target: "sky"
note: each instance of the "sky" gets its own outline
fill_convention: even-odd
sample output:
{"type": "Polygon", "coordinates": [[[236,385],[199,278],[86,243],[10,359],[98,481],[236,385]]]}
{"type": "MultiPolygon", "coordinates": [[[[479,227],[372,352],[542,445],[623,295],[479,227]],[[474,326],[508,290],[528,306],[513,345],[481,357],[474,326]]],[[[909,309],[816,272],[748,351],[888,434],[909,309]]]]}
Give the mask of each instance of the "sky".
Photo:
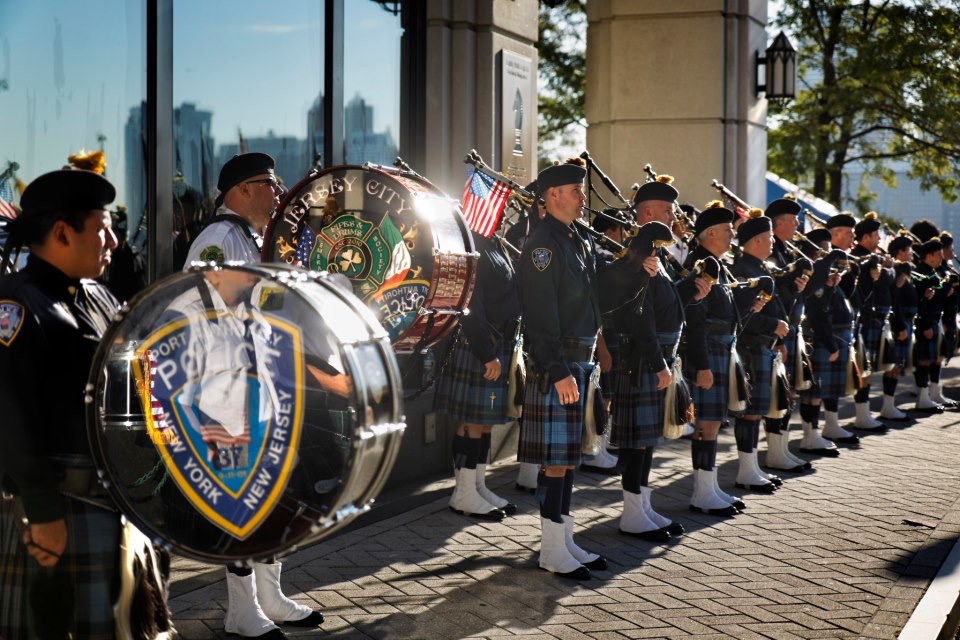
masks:
{"type": "MultiPolygon", "coordinates": [[[[0,82],[0,128],[0,171],[12,160],[20,164],[19,176],[25,181],[64,164],[68,154],[105,147],[108,174],[120,189],[118,202],[124,201],[124,127],[131,108],[144,100],[146,83],[145,22],[144,2],[128,0],[31,0],[27,2],[0,0],[0,82]]],[[[306,113],[322,89],[323,0],[284,0],[281,4],[250,0],[174,0],[174,106],[188,101],[213,114],[212,126],[215,143],[236,142],[238,126],[246,138],[273,134],[306,138],[306,113]]],[[[371,1],[351,0],[345,3],[345,100],[359,93],[374,107],[374,131],[390,130],[397,140],[399,124],[399,20],[371,1]]]]}

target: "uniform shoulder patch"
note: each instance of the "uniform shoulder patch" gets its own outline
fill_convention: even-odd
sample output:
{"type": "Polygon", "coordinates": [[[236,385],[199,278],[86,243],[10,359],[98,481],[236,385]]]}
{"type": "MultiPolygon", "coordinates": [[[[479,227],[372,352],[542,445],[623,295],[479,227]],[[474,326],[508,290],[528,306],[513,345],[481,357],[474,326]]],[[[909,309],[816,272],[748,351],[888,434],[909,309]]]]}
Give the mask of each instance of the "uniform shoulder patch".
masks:
{"type": "Polygon", "coordinates": [[[223,250],[219,247],[215,245],[211,245],[202,249],[199,255],[200,260],[205,261],[224,262],[225,258],[223,250]]]}
{"type": "Polygon", "coordinates": [[[531,253],[531,258],[534,265],[541,272],[547,269],[552,259],[552,251],[545,248],[536,248],[531,253]]]}
{"type": "Polygon", "coordinates": [[[9,300],[0,300],[0,345],[6,346],[10,346],[16,337],[23,323],[24,317],[24,307],[17,302],[9,300]]]}

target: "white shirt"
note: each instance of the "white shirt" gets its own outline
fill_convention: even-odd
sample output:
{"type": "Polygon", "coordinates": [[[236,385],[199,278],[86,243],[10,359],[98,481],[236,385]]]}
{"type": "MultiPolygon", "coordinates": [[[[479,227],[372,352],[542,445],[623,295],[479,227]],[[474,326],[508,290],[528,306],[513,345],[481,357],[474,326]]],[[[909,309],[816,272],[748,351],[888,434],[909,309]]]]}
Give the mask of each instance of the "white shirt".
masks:
{"type": "MultiPolygon", "coordinates": [[[[184,271],[195,261],[213,262],[238,261],[255,264],[260,262],[260,251],[255,241],[238,225],[231,221],[224,220],[209,225],[203,229],[190,246],[184,265],[184,271]]],[[[250,234],[255,234],[243,219],[236,213],[223,206],[217,213],[236,216],[250,230],[250,234]]]]}

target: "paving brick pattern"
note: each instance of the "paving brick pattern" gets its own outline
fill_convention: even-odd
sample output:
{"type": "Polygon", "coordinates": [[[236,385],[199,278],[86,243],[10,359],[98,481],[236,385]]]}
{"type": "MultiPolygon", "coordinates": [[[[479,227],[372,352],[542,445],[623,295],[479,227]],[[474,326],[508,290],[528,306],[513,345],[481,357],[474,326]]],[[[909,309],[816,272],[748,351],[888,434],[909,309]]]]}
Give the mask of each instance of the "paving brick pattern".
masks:
{"type": "MultiPolygon", "coordinates": [[[[327,619],[320,630],[289,630],[290,637],[456,639],[521,637],[530,639],[717,638],[761,639],[896,638],[960,533],[960,472],[960,411],[897,424],[886,434],[864,435],[859,449],[845,449],[840,458],[816,460],[814,472],[785,478],[784,486],[772,496],[747,496],[747,513],[725,520],[688,512],[691,488],[689,442],[678,441],[657,449],[651,482],[658,511],[685,524],[687,535],[661,546],[618,535],[621,498],[619,479],[578,472],[573,505],[579,545],[606,555],[611,567],[584,584],[558,579],[538,569],[539,517],[534,497],[514,491],[515,464],[494,465],[491,485],[520,505],[520,513],[498,524],[472,522],[447,511],[445,496],[314,545],[285,560],[283,579],[285,591],[298,601],[322,609],[327,619]]],[[[221,570],[179,559],[175,564],[171,605],[183,638],[222,638],[226,592],[221,570]]],[[[732,494],[737,463],[731,428],[720,434],[719,473],[723,489],[732,494]]],[[[449,481],[422,489],[444,490],[449,481]]],[[[852,404],[841,413],[850,417],[852,404]]]]}

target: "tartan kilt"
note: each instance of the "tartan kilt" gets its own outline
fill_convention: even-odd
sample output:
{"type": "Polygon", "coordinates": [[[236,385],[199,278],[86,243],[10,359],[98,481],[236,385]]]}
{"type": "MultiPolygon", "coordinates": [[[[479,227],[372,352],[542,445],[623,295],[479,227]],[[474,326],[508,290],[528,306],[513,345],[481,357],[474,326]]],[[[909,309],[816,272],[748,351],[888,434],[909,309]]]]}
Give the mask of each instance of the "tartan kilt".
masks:
{"type": "Polygon", "coordinates": [[[870,363],[872,370],[876,371],[880,369],[877,361],[880,351],[880,342],[882,338],[884,319],[887,315],[885,312],[882,319],[879,315],[873,316],[861,322],[860,327],[860,333],[866,357],[866,361],[870,363]]]}
{"type": "Polygon", "coordinates": [[[909,360],[910,349],[912,349],[914,340],[912,332],[908,331],[906,340],[902,341],[894,339],[894,348],[895,366],[902,370],[906,368],[909,360]]]}
{"type": "Polygon", "coordinates": [[[940,356],[950,359],[953,356],[957,345],[957,333],[956,316],[952,315],[948,316],[944,315],[942,319],[942,340],[940,350],[940,356]]]}
{"type": "Polygon", "coordinates": [[[664,421],[666,389],[657,390],[657,374],[644,368],[638,375],[622,373],[617,376],[612,402],[613,425],[611,435],[611,442],[622,448],[636,449],[663,444],[664,421]]]}
{"type": "MultiPolygon", "coordinates": [[[[73,638],[109,640],[116,637],[113,608],[119,575],[118,568],[121,525],[119,514],[78,501],[64,498],[66,527],[68,534],[67,549],[57,565],[65,571],[73,587],[75,604],[73,638]]],[[[0,501],[0,637],[4,640],[30,640],[39,637],[30,620],[30,581],[46,572],[27,552],[22,540],[20,524],[23,513],[20,499],[0,501]]],[[[41,612],[51,612],[52,603],[46,602],[41,606],[41,612]]]]}
{"type": "Polygon", "coordinates": [[[933,337],[929,340],[923,337],[921,332],[916,332],[914,342],[914,363],[918,364],[922,361],[936,362],[939,358],[939,348],[941,331],[939,323],[932,325],[933,333],[933,337]]]}
{"type": "Polygon", "coordinates": [[[512,337],[501,338],[496,345],[496,357],[501,361],[502,371],[500,378],[494,381],[489,381],[483,378],[485,365],[479,361],[469,348],[466,338],[461,337],[437,385],[435,400],[435,409],[455,419],[460,423],[491,425],[501,424],[511,421],[506,417],[508,389],[508,370],[510,365],[514,341],[512,337]]]}
{"type": "Polygon", "coordinates": [[[835,332],[839,354],[835,363],[829,360],[830,353],[825,346],[818,342],[814,343],[811,355],[814,377],[817,381],[819,389],[819,398],[840,398],[846,396],[846,380],[850,346],[853,339],[853,332],[849,330],[835,332]]]}
{"type": "Polygon", "coordinates": [[[696,370],[688,364],[690,359],[684,360],[684,374],[689,384],[695,408],[695,415],[698,420],[713,421],[722,421],[727,418],[729,401],[728,393],[731,346],[736,341],[733,335],[707,335],[708,365],[713,377],[713,385],[708,391],[695,386],[696,376],[696,370]]]}
{"type": "Polygon", "coordinates": [[[576,381],[580,394],[579,403],[561,406],[554,384],[548,384],[546,393],[542,393],[538,378],[527,379],[523,416],[521,422],[517,461],[547,466],[578,466],[581,461],[583,432],[587,383],[595,365],[587,361],[567,363],[576,381]]]}
{"type": "Polygon", "coordinates": [[[756,415],[765,416],[769,410],[771,397],[771,388],[774,360],[777,354],[771,349],[764,346],[748,347],[739,344],[737,348],[749,378],[751,392],[747,406],[742,413],[746,415],[756,415]]]}

